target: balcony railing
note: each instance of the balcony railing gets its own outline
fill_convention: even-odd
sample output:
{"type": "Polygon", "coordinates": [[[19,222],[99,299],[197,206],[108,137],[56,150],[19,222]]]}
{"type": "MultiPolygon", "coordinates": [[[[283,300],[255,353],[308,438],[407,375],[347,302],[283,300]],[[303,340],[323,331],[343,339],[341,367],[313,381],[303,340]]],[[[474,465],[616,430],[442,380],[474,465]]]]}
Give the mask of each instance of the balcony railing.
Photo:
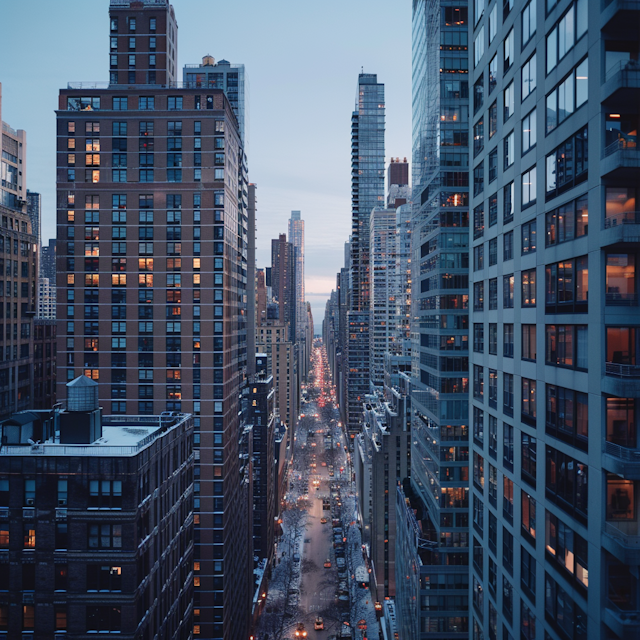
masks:
{"type": "Polygon", "coordinates": [[[605,444],[605,453],[619,459],[631,462],[640,462],[640,450],[627,448],[617,444],[607,441],[605,444]]]}
{"type": "Polygon", "coordinates": [[[636,535],[628,535],[614,525],[608,522],[604,522],[604,532],[619,541],[624,546],[628,548],[634,548],[640,550],[640,536],[636,535]]]}
{"type": "Polygon", "coordinates": [[[637,151],[638,147],[636,138],[633,136],[629,136],[626,138],[620,138],[611,144],[604,148],[604,156],[605,158],[610,156],[617,152],[622,151],[628,150],[637,151]]]}
{"type": "Polygon", "coordinates": [[[612,228],[619,225],[636,224],[640,224],[640,211],[624,211],[606,217],[604,223],[605,229],[612,228]]]}
{"type": "Polygon", "coordinates": [[[640,83],[640,63],[634,60],[629,60],[627,61],[621,61],[612,66],[606,73],[605,82],[610,80],[619,74],[622,74],[622,85],[627,86],[631,85],[635,86],[640,83]]]}
{"type": "Polygon", "coordinates": [[[606,293],[606,306],[636,306],[638,303],[638,295],[635,293],[606,293]]]}
{"type": "Polygon", "coordinates": [[[640,366],[636,365],[614,363],[610,362],[606,362],[606,375],[627,378],[640,378],[640,366]]]}

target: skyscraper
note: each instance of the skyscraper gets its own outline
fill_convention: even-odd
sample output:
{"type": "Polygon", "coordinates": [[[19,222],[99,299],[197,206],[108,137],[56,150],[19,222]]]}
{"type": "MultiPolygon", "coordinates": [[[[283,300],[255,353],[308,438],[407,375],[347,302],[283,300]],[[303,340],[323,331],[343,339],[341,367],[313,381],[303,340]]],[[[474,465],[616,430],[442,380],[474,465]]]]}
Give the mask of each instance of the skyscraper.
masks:
{"type": "Polygon", "coordinates": [[[38,193],[27,190],[27,213],[31,222],[32,233],[36,236],[36,243],[38,247],[40,251],[41,239],[40,233],[42,214],[42,196],[38,193]]]}
{"type": "Polygon", "coordinates": [[[31,222],[27,212],[27,173],[26,134],[25,130],[15,130],[2,120],[2,87],[0,83],[0,121],[2,125],[1,140],[0,181],[0,250],[3,279],[0,283],[0,317],[3,323],[0,327],[0,418],[6,417],[13,412],[30,408],[33,401],[33,319],[36,313],[37,255],[36,235],[32,232],[31,222]]]}
{"type": "Polygon", "coordinates": [[[358,80],[355,109],[351,119],[352,211],[351,268],[351,292],[346,349],[348,378],[347,383],[347,427],[354,436],[362,422],[362,403],[370,385],[369,354],[370,273],[369,256],[369,220],[372,209],[384,205],[384,146],[385,118],[384,85],[378,82],[376,74],[360,73],[358,80]]]}
{"type": "Polygon", "coordinates": [[[224,90],[238,120],[241,138],[246,153],[248,149],[249,125],[248,81],[246,77],[245,65],[232,63],[225,60],[216,61],[212,56],[208,55],[203,57],[201,64],[187,64],[183,70],[183,80],[186,86],[192,88],[216,88],[224,90]]]}
{"type": "Polygon", "coordinates": [[[300,375],[302,380],[306,380],[308,372],[310,355],[307,349],[306,341],[307,321],[304,274],[305,254],[305,225],[300,211],[292,211],[288,224],[288,241],[293,245],[295,278],[296,331],[296,341],[299,345],[300,375]]]}
{"type": "Polygon", "coordinates": [[[398,620],[402,638],[468,638],[468,492],[468,241],[468,84],[464,72],[467,68],[467,6],[463,2],[458,6],[436,0],[415,0],[413,6],[413,156],[411,253],[412,257],[412,395],[411,478],[397,494],[396,589],[398,620]]]}
{"type": "Polygon", "coordinates": [[[288,242],[286,234],[279,234],[278,239],[272,239],[271,265],[271,284],[273,296],[278,304],[279,314],[279,320],[289,326],[289,340],[296,342],[296,274],[294,258],[294,248],[291,242],[288,242]]]}
{"type": "Polygon", "coordinates": [[[112,0],[110,8],[110,84],[103,89],[76,83],[61,91],[57,113],[58,183],[58,330],[59,385],[83,373],[99,383],[99,399],[113,414],[150,415],[168,411],[193,412],[197,458],[194,505],[196,518],[194,629],[202,638],[247,639],[251,600],[251,558],[245,543],[247,529],[238,446],[243,433],[239,400],[246,373],[247,182],[245,157],[235,114],[222,88],[175,88],[177,28],[173,7],[165,0],[112,0]]]}
{"type": "Polygon", "coordinates": [[[474,342],[469,364],[473,373],[472,421],[473,501],[470,511],[474,524],[471,596],[474,637],[516,638],[635,638],[640,634],[638,594],[638,457],[637,422],[639,397],[637,281],[639,152],[637,147],[640,7],[613,2],[602,6],[582,0],[532,1],[513,4],[476,3],[468,40],[474,42],[472,65],[474,154],[472,210],[474,218],[471,322],[474,342]]]}

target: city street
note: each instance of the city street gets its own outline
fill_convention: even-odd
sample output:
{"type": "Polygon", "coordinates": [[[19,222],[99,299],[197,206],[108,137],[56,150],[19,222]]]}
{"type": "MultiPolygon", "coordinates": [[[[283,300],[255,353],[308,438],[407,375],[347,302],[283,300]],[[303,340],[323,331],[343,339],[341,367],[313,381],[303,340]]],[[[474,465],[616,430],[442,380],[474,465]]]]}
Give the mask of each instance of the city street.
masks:
{"type": "Polygon", "coordinates": [[[294,465],[290,473],[289,492],[286,497],[287,508],[283,515],[283,535],[277,546],[278,563],[270,584],[264,612],[256,628],[256,640],[282,640],[295,637],[297,626],[302,622],[308,638],[328,639],[338,637],[377,640],[380,635],[370,590],[357,584],[355,578],[356,569],[366,569],[361,548],[360,532],[355,520],[355,497],[344,433],[339,421],[323,351],[317,347],[314,351],[314,383],[307,389],[294,444],[294,465]]]}

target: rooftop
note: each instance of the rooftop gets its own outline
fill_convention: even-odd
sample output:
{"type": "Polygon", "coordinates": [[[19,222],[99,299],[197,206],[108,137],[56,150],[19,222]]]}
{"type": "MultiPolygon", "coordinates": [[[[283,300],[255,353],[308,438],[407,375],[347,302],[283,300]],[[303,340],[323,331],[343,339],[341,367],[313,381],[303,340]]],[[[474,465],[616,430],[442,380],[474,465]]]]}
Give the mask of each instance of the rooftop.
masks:
{"type": "Polygon", "coordinates": [[[91,444],[59,444],[52,439],[42,443],[0,446],[0,456],[23,456],[36,455],[40,456],[115,457],[134,456],[157,439],[172,429],[188,420],[192,414],[180,414],[172,415],[144,416],[102,416],[102,437],[91,444]]]}

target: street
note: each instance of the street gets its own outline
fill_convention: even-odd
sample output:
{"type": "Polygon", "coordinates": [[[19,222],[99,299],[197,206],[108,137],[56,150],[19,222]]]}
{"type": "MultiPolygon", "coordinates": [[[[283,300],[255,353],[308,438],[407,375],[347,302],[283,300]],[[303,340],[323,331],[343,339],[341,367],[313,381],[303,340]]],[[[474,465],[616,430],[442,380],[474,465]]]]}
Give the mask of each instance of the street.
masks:
{"type": "Polygon", "coordinates": [[[345,434],[340,423],[323,348],[314,348],[313,381],[307,388],[294,443],[294,462],[291,470],[283,515],[283,534],[277,545],[277,564],[269,586],[264,612],[258,622],[255,634],[256,640],[283,640],[294,637],[299,624],[303,624],[308,638],[328,639],[337,637],[378,640],[379,631],[370,590],[356,583],[356,570],[367,575],[356,518],[355,497],[345,434]]]}

